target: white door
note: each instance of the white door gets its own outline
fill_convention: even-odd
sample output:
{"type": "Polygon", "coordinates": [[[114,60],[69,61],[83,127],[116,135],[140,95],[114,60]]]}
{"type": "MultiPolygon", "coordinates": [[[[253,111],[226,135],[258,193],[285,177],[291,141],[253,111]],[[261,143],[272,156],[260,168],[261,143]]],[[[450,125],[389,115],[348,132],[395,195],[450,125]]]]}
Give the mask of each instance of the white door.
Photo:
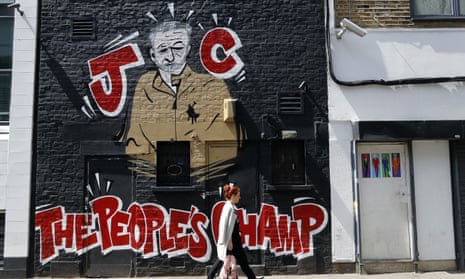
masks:
{"type": "Polygon", "coordinates": [[[362,260],[412,260],[411,231],[411,225],[410,218],[411,206],[407,149],[406,144],[359,144],[357,152],[358,168],[359,195],[361,250],[362,260]]]}

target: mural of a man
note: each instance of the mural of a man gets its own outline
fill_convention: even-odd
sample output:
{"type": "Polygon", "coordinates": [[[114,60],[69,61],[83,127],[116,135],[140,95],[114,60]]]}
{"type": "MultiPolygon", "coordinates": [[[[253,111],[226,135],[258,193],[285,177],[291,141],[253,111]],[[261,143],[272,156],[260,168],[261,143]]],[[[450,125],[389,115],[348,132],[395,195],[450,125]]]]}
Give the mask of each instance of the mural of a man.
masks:
{"type": "Polygon", "coordinates": [[[191,49],[191,34],[192,30],[189,24],[176,21],[160,22],[152,29],[149,37],[151,43],[150,58],[157,67],[157,71],[150,71],[141,76],[136,86],[131,110],[130,125],[127,137],[126,153],[139,159],[156,164],[157,141],[190,141],[190,168],[200,168],[212,164],[222,165],[219,169],[226,168],[226,160],[236,157],[237,134],[235,121],[224,121],[224,100],[232,98],[224,81],[207,74],[196,73],[187,64],[187,57],[191,49]],[[231,147],[229,151],[219,157],[206,159],[209,143],[220,141],[230,143],[231,147]]]}

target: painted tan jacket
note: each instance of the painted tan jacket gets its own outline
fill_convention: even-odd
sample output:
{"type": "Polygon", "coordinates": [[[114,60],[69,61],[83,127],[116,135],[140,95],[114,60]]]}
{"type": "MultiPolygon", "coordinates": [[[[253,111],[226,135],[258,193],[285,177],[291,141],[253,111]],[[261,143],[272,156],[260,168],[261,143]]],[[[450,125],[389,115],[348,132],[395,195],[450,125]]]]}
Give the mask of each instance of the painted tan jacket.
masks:
{"type": "Polygon", "coordinates": [[[236,156],[238,134],[235,121],[225,122],[223,117],[224,109],[224,100],[232,98],[224,81],[207,74],[200,74],[191,70],[187,65],[181,75],[172,77],[172,84],[178,87],[177,94],[163,81],[157,71],[151,71],[144,74],[137,83],[134,95],[130,119],[130,125],[127,137],[126,153],[149,162],[156,163],[156,152],[157,141],[190,141],[191,163],[191,168],[199,168],[213,163],[230,159],[236,156]],[[226,154],[207,159],[208,144],[216,142],[228,142],[233,148],[226,154]]]}

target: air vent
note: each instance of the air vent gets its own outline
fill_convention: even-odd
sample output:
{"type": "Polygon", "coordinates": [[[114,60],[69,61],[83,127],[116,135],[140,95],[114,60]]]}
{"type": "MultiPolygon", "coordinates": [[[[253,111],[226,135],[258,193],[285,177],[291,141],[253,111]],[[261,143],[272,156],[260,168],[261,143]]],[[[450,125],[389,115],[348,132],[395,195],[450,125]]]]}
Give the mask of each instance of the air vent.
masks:
{"type": "Polygon", "coordinates": [[[86,17],[84,18],[73,19],[72,22],[72,35],[73,39],[94,39],[95,37],[94,26],[95,28],[94,19],[91,17],[86,17]]]}
{"type": "Polygon", "coordinates": [[[278,112],[281,114],[303,114],[304,112],[302,93],[300,92],[296,92],[294,93],[279,93],[278,96],[278,112]]]}

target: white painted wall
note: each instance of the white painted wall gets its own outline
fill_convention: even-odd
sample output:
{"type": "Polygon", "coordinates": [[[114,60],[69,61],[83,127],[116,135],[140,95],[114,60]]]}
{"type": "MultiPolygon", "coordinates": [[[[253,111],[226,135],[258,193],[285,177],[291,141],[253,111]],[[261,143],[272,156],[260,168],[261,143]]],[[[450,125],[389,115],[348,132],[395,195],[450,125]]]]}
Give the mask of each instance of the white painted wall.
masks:
{"type": "MultiPolygon", "coordinates": [[[[10,114],[10,121],[7,158],[0,156],[0,174],[3,160],[7,160],[6,185],[2,183],[0,175],[0,193],[4,193],[3,207],[6,213],[5,249],[4,254],[5,258],[23,258],[27,256],[28,249],[29,227],[31,167],[33,116],[34,84],[34,75],[37,26],[37,1],[24,0],[16,1],[24,12],[24,17],[16,13],[15,17],[13,51],[13,66],[10,114]]],[[[4,153],[5,145],[0,144],[0,154],[4,153]]]]}
{"type": "Polygon", "coordinates": [[[378,79],[393,79],[417,77],[432,77],[440,75],[447,76],[462,76],[461,66],[465,62],[465,58],[460,51],[460,45],[464,43],[464,28],[458,28],[407,28],[394,28],[384,29],[379,28],[375,29],[368,29],[368,34],[362,38],[348,31],[340,40],[336,39],[334,33],[331,37],[332,45],[332,55],[334,62],[336,75],[345,80],[378,79]]]}
{"type": "Polygon", "coordinates": [[[347,151],[351,149],[352,133],[352,129],[351,122],[332,122],[329,126],[330,133],[329,144],[329,149],[332,156],[330,163],[330,183],[332,187],[331,192],[331,208],[332,220],[331,224],[332,238],[332,260],[335,262],[355,262],[355,220],[354,222],[355,215],[353,199],[352,200],[353,192],[351,160],[351,154],[347,151]]]}
{"type": "MultiPolygon", "coordinates": [[[[344,86],[337,83],[329,76],[328,81],[328,98],[330,147],[332,227],[333,262],[342,262],[355,257],[356,250],[345,242],[354,237],[353,232],[347,228],[355,225],[353,216],[346,216],[348,205],[353,204],[353,192],[347,191],[349,183],[353,178],[351,171],[340,171],[339,161],[345,163],[351,154],[348,142],[352,139],[357,139],[358,134],[349,128],[358,121],[445,120],[465,120],[465,84],[461,82],[454,82],[435,84],[386,86],[380,85],[344,86]]],[[[336,78],[343,81],[388,80],[415,78],[431,78],[464,76],[465,54],[463,47],[465,43],[465,28],[411,29],[367,29],[368,34],[362,38],[348,31],[338,40],[335,34],[339,29],[334,26],[333,14],[330,12],[330,34],[329,51],[331,59],[327,62],[331,64],[336,78]]],[[[426,260],[434,253],[441,258],[449,258],[450,249],[446,254],[444,250],[448,245],[438,250],[434,247],[423,251],[426,260]]],[[[443,143],[431,142],[430,146],[446,164],[448,154],[443,148],[443,143]]],[[[419,204],[429,200],[437,194],[430,191],[420,198],[419,204]]],[[[447,185],[450,181],[450,173],[448,178],[441,176],[441,185],[447,185]]],[[[446,205],[450,205],[451,197],[442,196],[446,205]]],[[[329,1],[329,10],[334,11],[334,1],[329,1]]],[[[431,228],[422,226],[422,232],[428,232],[431,228]]],[[[448,233],[449,227],[445,225],[444,232],[448,233]]],[[[415,175],[427,175],[431,173],[422,174],[416,171],[415,175]]],[[[427,166],[422,166],[422,171],[426,170],[427,166]]],[[[421,187],[430,187],[429,183],[421,187]]],[[[432,155],[427,152],[424,156],[432,155]]]]}
{"type": "Polygon", "coordinates": [[[448,141],[412,141],[412,148],[413,162],[415,177],[415,196],[416,214],[419,260],[446,260],[455,259],[453,211],[450,161],[449,156],[449,145],[448,141]]]}
{"type": "MultiPolygon", "coordinates": [[[[331,37],[331,54],[332,60],[329,61],[333,66],[335,76],[340,80],[347,81],[376,80],[391,80],[411,78],[431,78],[464,76],[465,55],[461,46],[465,45],[465,29],[422,29],[368,30],[369,34],[362,38],[348,32],[338,41],[333,33],[331,37]]],[[[390,86],[372,85],[351,87],[338,85],[330,78],[329,83],[329,106],[330,120],[352,120],[450,120],[465,119],[465,111],[462,106],[465,102],[465,85],[461,82],[419,85],[390,86]]]]}

